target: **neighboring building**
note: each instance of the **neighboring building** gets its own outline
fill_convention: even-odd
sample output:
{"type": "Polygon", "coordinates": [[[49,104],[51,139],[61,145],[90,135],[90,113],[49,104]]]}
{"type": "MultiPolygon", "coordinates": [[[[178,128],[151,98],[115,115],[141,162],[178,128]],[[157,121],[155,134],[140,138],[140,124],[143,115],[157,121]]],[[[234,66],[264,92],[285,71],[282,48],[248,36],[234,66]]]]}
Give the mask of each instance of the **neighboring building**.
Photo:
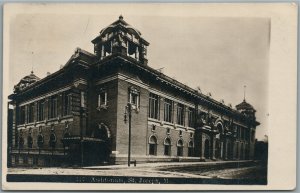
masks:
{"type": "Polygon", "coordinates": [[[102,30],[98,36],[92,41],[94,45],[94,54],[85,51],[78,48],[63,68],[52,74],[40,79],[32,73],[22,79],[14,88],[14,93],[9,96],[9,105],[13,107],[13,122],[8,129],[11,138],[8,142],[9,163],[13,166],[34,166],[81,165],[91,165],[107,163],[116,164],[127,163],[129,132],[129,110],[131,106],[131,159],[139,162],[173,161],[237,160],[252,159],[254,155],[255,130],[258,123],[255,117],[255,109],[245,101],[233,108],[224,104],[224,101],[219,102],[171,78],[148,66],[147,53],[148,42],[142,38],[140,32],[125,22],[121,15],[118,20],[102,30]]]}

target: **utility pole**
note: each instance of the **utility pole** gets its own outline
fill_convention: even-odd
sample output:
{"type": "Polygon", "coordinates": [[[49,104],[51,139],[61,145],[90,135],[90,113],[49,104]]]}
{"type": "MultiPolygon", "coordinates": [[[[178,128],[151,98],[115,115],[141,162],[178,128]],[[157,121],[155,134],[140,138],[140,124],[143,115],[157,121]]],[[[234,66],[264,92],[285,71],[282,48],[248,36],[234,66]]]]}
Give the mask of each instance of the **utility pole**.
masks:
{"type": "Polygon", "coordinates": [[[83,168],[84,163],[83,152],[83,108],[81,105],[80,110],[80,145],[81,161],[81,165],[83,168]]]}
{"type": "Polygon", "coordinates": [[[129,123],[127,124],[129,124],[129,128],[127,129],[129,129],[128,144],[128,167],[130,167],[131,155],[131,123],[132,111],[132,107],[131,103],[128,103],[126,107],[125,105],[125,110],[124,121],[126,124],[127,120],[127,111],[128,113],[128,119],[129,123]]]}
{"type": "Polygon", "coordinates": [[[83,149],[84,151],[83,136],[83,117],[85,106],[86,108],[85,101],[85,95],[84,91],[81,91],[80,96],[81,94],[80,107],[80,145],[81,161],[81,165],[83,168],[84,162],[84,154],[83,149]]]}

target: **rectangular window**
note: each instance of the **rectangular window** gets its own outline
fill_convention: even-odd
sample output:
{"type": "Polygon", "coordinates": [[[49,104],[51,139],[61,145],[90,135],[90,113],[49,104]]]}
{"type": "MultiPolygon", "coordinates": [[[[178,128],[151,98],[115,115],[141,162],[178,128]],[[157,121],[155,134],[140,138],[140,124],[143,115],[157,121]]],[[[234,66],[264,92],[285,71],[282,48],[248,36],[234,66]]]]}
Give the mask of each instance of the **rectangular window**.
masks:
{"type": "Polygon", "coordinates": [[[56,96],[52,96],[49,101],[49,119],[54,118],[58,117],[57,116],[57,98],[56,96]]]}
{"type": "Polygon", "coordinates": [[[38,102],[38,121],[43,121],[44,119],[44,106],[45,102],[46,101],[42,100],[38,102]]]}
{"type": "Polygon", "coordinates": [[[172,122],[172,101],[168,99],[165,99],[164,102],[164,121],[168,122],[172,122]]]}
{"type": "Polygon", "coordinates": [[[184,125],[184,105],[179,103],[177,105],[177,124],[182,125],[184,125]]]}
{"type": "Polygon", "coordinates": [[[71,97],[72,95],[67,93],[63,93],[63,116],[70,115],[71,113],[71,97]]]}
{"type": "Polygon", "coordinates": [[[28,123],[32,123],[34,120],[34,109],[35,111],[34,107],[34,103],[32,103],[28,105],[28,123]]]}
{"type": "Polygon", "coordinates": [[[107,92],[101,92],[98,96],[98,107],[105,106],[107,105],[107,92]]]}
{"type": "Polygon", "coordinates": [[[188,110],[188,126],[190,127],[194,127],[194,109],[190,108],[188,110]]]}
{"type": "Polygon", "coordinates": [[[149,117],[154,119],[158,119],[159,117],[159,99],[158,95],[157,95],[150,93],[149,98],[149,117]]]}
{"type": "Polygon", "coordinates": [[[25,110],[25,106],[21,106],[20,109],[20,118],[19,123],[21,124],[25,124],[25,113],[26,115],[25,110]]]}
{"type": "Polygon", "coordinates": [[[133,109],[139,108],[139,95],[140,95],[138,90],[134,88],[130,88],[129,93],[129,102],[132,106],[133,109]]]}

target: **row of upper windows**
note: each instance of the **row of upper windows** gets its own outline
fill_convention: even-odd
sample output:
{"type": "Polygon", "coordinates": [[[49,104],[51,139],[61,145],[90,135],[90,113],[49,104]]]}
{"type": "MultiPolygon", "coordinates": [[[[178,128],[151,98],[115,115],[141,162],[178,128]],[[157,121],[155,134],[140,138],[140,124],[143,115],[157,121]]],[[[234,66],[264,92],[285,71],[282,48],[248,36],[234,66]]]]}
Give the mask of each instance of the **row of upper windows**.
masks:
{"type": "Polygon", "coordinates": [[[249,129],[241,127],[236,127],[236,135],[237,139],[242,140],[243,140],[250,141],[248,140],[254,141],[255,137],[255,131],[249,131],[249,129]]]}
{"type": "MultiPolygon", "coordinates": [[[[148,116],[151,118],[155,119],[159,119],[160,113],[159,109],[160,107],[159,96],[152,93],[150,93],[149,97],[148,116]]],[[[140,93],[136,88],[132,87],[129,88],[128,97],[128,101],[132,106],[133,109],[139,109],[140,105],[140,93]]],[[[173,117],[174,102],[168,99],[164,99],[164,121],[172,123],[174,122],[173,117]]],[[[185,107],[183,104],[178,103],[177,105],[176,114],[176,124],[184,126],[185,124],[185,117],[186,119],[185,112],[186,112],[185,107]]],[[[107,106],[107,93],[103,88],[100,93],[98,95],[98,108],[106,108],[107,106]]],[[[188,126],[193,128],[194,124],[194,109],[192,108],[188,108],[187,110],[187,114],[188,126]]]]}
{"type": "Polygon", "coordinates": [[[62,116],[66,116],[71,114],[72,106],[72,97],[71,93],[65,92],[60,96],[56,95],[54,95],[48,98],[48,100],[43,99],[36,102],[37,103],[32,103],[20,107],[19,116],[19,124],[31,123],[37,121],[41,121],[45,120],[46,106],[47,104],[48,109],[47,111],[48,119],[50,119],[58,117],[58,97],[61,97],[62,105],[61,114],[62,116]]]}
{"type": "MultiPolygon", "coordinates": [[[[160,105],[161,105],[160,101],[160,97],[156,94],[150,93],[149,96],[149,111],[148,116],[151,118],[155,119],[159,119],[160,115],[160,105]]],[[[163,120],[167,122],[173,123],[174,121],[173,119],[175,111],[174,105],[174,101],[173,101],[169,99],[165,98],[163,104],[164,112],[163,116],[163,120]]],[[[186,109],[184,105],[180,103],[177,103],[176,110],[176,124],[185,126],[186,114],[186,109]]],[[[193,127],[194,125],[194,109],[189,107],[188,109],[187,107],[187,117],[188,125],[186,126],[193,127]]]]}

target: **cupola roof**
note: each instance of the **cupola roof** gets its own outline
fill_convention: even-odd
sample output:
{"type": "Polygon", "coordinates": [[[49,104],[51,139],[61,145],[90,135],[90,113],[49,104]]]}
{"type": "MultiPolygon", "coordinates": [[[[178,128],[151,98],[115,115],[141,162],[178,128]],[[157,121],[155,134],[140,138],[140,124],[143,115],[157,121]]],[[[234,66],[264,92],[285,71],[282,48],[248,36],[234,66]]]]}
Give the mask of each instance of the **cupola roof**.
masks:
{"type": "Polygon", "coordinates": [[[117,20],[105,28],[100,31],[100,36],[104,34],[106,34],[106,32],[108,32],[113,29],[119,26],[126,28],[129,32],[130,31],[139,36],[141,36],[141,32],[135,28],[130,25],[124,20],[122,15],[120,15],[118,20],[117,20]]]}
{"type": "Polygon", "coordinates": [[[243,102],[239,103],[241,104],[236,105],[237,110],[255,110],[251,104],[247,103],[245,99],[244,98],[243,102]]]}
{"type": "Polygon", "coordinates": [[[14,92],[16,92],[24,89],[34,83],[40,80],[40,78],[35,75],[33,71],[31,71],[30,75],[28,75],[22,78],[17,85],[14,86],[14,92]]]}

